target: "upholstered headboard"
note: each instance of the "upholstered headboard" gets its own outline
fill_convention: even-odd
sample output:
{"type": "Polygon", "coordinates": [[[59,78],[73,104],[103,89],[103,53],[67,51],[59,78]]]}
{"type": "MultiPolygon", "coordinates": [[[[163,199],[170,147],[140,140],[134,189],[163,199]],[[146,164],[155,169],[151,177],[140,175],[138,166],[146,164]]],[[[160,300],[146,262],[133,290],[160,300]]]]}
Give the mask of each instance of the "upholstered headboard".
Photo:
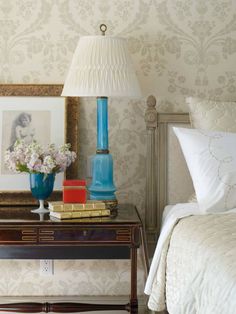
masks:
{"type": "Polygon", "coordinates": [[[188,113],[157,113],[156,106],[156,100],[154,96],[149,96],[147,102],[147,107],[145,115],[145,119],[147,131],[147,147],[146,170],[146,200],[145,223],[149,251],[152,252],[156,244],[160,229],[163,210],[166,205],[179,203],[187,201],[194,191],[191,180],[183,155],[176,137],[173,132],[172,126],[186,127],[190,127],[189,117],[188,113]]]}

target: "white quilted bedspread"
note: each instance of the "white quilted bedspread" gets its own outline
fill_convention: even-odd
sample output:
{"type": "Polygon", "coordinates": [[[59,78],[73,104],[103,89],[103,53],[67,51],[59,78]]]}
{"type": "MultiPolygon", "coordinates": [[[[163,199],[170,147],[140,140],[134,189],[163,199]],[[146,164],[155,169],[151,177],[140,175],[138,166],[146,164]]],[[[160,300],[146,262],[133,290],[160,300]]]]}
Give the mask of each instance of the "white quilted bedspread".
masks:
{"type": "Polygon", "coordinates": [[[146,288],[150,295],[148,306],[153,310],[160,311],[164,309],[166,303],[169,314],[236,314],[236,215],[235,210],[229,213],[191,216],[184,218],[180,220],[176,219],[176,225],[166,236],[162,248],[159,260],[156,264],[155,274],[152,279],[152,283],[146,288]]]}

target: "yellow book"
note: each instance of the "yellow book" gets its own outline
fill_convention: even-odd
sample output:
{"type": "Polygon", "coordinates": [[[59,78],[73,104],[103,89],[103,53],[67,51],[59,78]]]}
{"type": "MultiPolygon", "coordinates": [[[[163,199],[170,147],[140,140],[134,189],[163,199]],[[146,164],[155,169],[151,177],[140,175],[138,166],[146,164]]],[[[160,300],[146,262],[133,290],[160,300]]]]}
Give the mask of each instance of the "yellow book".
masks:
{"type": "Polygon", "coordinates": [[[87,218],[94,217],[109,216],[110,214],[110,210],[106,209],[101,209],[103,210],[94,210],[88,211],[90,210],[83,211],[85,210],[80,211],[64,212],[50,212],[50,217],[52,217],[60,219],[64,219],[79,218],[87,218]]]}
{"type": "Polygon", "coordinates": [[[48,202],[48,207],[50,211],[55,212],[81,211],[86,210],[84,211],[91,210],[99,210],[106,209],[106,205],[104,202],[100,201],[98,201],[88,200],[87,202],[82,204],[80,203],[65,203],[61,201],[48,202]]]}

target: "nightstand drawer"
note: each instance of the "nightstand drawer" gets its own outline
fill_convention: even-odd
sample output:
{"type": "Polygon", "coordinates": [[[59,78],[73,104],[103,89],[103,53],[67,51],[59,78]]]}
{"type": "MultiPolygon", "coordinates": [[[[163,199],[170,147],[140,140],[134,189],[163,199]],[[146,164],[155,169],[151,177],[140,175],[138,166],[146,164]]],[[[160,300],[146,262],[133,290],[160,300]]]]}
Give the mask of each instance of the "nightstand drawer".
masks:
{"type": "Polygon", "coordinates": [[[58,243],[85,243],[89,242],[94,243],[102,241],[103,242],[131,242],[131,230],[123,228],[88,228],[83,228],[72,229],[62,228],[55,228],[54,230],[48,229],[39,229],[39,243],[51,243],[49,242],[58,243]]]}
{"type": "Polygon", "coordinates": [[[73,229],[69,228],[25,228],[23,229],[15,227],[17,228],[0,229],[0,244],[19,244],[40,243],[56,244],[95,243],[100,242],[107,243],[105,242],[130,243],[131,241],[131,229],[127,228],[82,228],[73,229]]]}

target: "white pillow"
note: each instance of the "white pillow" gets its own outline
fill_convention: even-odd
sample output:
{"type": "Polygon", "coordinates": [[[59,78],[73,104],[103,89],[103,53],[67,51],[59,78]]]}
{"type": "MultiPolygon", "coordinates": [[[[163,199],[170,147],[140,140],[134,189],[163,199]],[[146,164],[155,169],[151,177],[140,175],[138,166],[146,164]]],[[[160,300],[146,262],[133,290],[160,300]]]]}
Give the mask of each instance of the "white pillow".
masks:
{"type": "Polygon", "coordinates": [[[226,211],[236,207],[236,133],[217,132],[194,129],[177,128],[173,127],[174,131],[178,138],[190,172],[198,201],[200,210],[203,212],[213,212],[226,211]]]}
{"type": "MultiPolygon", "coordinates": [[[[214,131],[231,132],[236,132],[236,101],[219,101],[206,99],[195,97],[187,97],[186,102],[189,108],[189,114],[192,128],[201,129],[214,131]]],[[[189,201],[194,202],[194,197],[191,197],[189,201]]]]}

